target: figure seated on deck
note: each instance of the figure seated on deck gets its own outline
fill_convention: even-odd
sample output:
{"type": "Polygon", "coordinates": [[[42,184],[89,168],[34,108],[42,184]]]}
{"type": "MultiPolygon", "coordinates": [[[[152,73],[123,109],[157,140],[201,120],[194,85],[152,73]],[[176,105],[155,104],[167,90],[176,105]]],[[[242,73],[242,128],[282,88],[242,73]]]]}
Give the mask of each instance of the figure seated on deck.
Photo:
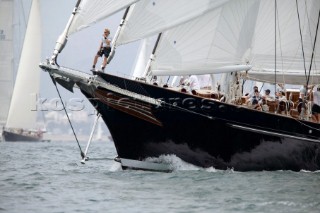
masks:
{"type": "Polygon", "coordinates": [[[253,101],[251,103],[251,108],[257,110],[262,111],[262,108],[257,99],[253,99],[253,101]]]}
{"type": "Polygon", "coordinates": [[[249,99],[248,101],[247,99],[247,105],[250,101],[251,104],[253,104],[253,101],[256,100],[258,101],[258,104],[260,102],[262,98],[261,94],[260,94],[258,89],[255,89],[254,92],[249,99]]]}
{"type": "Polygon", "coordinates": [[[265,90],[265,94],[261,97],[267,101],[273,101],[276,99],[274,97],[270,95],[270,91],[271,90],[267,89],[265,90]]]}
{"type": "Polygon", "coordinates": [[[261,102],[260,102],[262,110],[262,111],[267,112],[269,112],[269,106],[268,106],[266,98],[262,98],[261,102]]]}
{"type": "Polygon", "coordinates": [[[180,80],[180,85],[190,93],[191,93],[195,95],[197,90],[200,90],[200,85],[198,79],[196,75],[192,75],[188,76],[182,76],[180,80]]]}
{"type": "Polygon", "coordinates": [[[242,96],[242,99],[244,99],[244,103],[242,104],[248,105],[249,101],[249,100],[253,95],[255,90],[258,90],[258,87],[256,86],[253,87],[253,92],[251,93],[247,93],[242,96]]]}

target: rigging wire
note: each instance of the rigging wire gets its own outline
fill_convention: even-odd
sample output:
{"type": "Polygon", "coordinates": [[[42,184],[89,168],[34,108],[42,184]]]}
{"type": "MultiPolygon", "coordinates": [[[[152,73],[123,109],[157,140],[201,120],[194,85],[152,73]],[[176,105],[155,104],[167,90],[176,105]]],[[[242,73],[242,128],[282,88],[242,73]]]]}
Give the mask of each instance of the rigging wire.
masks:
{"type": "Polygon", "coordinates": [[[68,114],[66,110],[66,108],[61,97],[61,95],[58,88],[55,80],[53,76],[51,75],[50,74],[51,80],[52,78],[53,83],[55,86],[61,102],[66,115],[68,119],[69,123],[74,135],[80,151],[81,157],[84,158],[85,156],[84,152],[82,150],[78,140],[72,124],[68,114]]]}
{"type": "MultiPolygon", "coordinates": [[[[310,23],[310,19],[308,11],[308,8],[307,1],[305,0],[305,10],[307,17],[309,30],[310,40],[312,39],[311,28],[310,23]]],[[[317,69],[315,61],[315,58],[314,61],[314,65],[316,71],[317,69]]]]}
{"type": "Polygon", "coordinates": [[[316,29],[314,42],[312,54],[311,59],[309,70],[309,74],[307,80],[307,89],[308,87],[308,86],[310,78],[311,72],[313,61],[315,49],[317,38],[319,26],[320,16],[320,8],[319,11],[317,26],[316,29]]]}
{"type": "Polygon", "coordinates": [[[301,44],[302,51],[304,64],[305,74],[306,80],[308,80],[307,73],[307,71],[305,61],[305,56],[303,43],[303,39],[301,27],[300,16],[298,5],[298,0],[296,0],[296,6],[298,19],[299,25],[299,30],[300,34],[301,44]]]}
{"type": "Polygon", "coordinates": [[[283,53],[282,48],[281,32],[280,24],[279,15],[279,11],[277,6],[276,8],[277,15],[278,25],[277,23],[278,27],[279,41],[279,42],[281,57],[281,66],[283,82],[281,83],[285,84],[285,79],[284,74],[283,70],[284,71],[283,53]]]}
{"type": "Polygon", "coordinates": [[[277,72],[276,74],[277,70],[277,32],[276,34],[277,30],[277,0],[275,0],[275,91],[276,93],[277,77],[277,72]]]}

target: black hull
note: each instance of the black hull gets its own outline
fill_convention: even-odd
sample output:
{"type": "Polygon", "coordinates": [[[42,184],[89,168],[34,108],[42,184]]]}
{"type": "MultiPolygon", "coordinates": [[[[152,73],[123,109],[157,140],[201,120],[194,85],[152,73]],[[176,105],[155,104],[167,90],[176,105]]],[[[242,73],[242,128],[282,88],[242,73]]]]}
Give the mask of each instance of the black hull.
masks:
{"type": "Polygon", "coordinates": [[[42,141],[42,137],[40,136],[34,136],[24,135],[7,131],[4,130],[2,133],[2,135],[3,141],[8,142],[35,142],[42,141]]]}
{"type": "Polygon", "coordinates": [[[109,83],[118,87],[144,96],[164,100],[159,106],[139,100],[126,95],[113,92],[99,87],[94,90],[86,84],[79,84],[82,92],[98,110],[101,114],[112,135],[119,157],[128,159],[141,160],[147,157],[157,157],[161,155],[173,154],[185,161],[201,167],[213,167],[217,169],[225,169],[232,168],[237,171],[286,170],[299,171],[303,169],[313,171],[320,169],[320,139],[319,124],[303,121],[303,122],[284,116],[261,112],[181,93],[158,87],[105,74],[99,73],[100,77],[109,83]]]}

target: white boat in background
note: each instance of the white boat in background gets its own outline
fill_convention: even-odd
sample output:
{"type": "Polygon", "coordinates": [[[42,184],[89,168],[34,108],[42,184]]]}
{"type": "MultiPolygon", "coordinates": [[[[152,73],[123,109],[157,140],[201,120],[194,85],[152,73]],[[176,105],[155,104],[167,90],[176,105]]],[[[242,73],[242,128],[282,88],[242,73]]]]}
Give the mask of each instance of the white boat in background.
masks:
{"type": "Polygon", "coordinates": [[[19,65],[12,96],[7,120],[4,128],[3,129],[2,136],[4,141],[38,141],[42,140],[44,130],[37,126],[37,111],[34,106],[36,98],[39,93],[40,87],[40,70],[38,67],[38,63],[41,58],[41,21],[39,0],[33,0],[32,3],[22,50],[19,65]]]}
{"type": "MultiPolygon", "coordinates": [[[[295,116],[289,112],[298,108],[264,111],[255,109],[242,102],[242,83],[246,78],[257,81],[273,83],[310,84],[320,84],[320,42],[314,38],[319,38],[320,0],[303,1],[284,0],[278,1],[250,0],[163,0],[159,1],[143,0],[78,0],[75,8],[64,31],[58,40],[51,59],[41,63],[40,67],[62,86],[71,91],[70,87],[79,88],[99,113],[108,127],[113,138],[119,159],[129,160],[135,166],[138,161],[151,157],[172,154],[187,162],[198,166],[225,169],[232,168],[237,171],[268,170],[308,170],[312,171],[320,169],[320,124],[312,119],[310,115],[301,110],[300,115],[295,116]],[[64,47],[68,36],[127,7],[112,44],[112,51],[118,46],[155,35],[158,37],[141,79],[129,79],[95,71],[93,75],[61,66],[57,62],[58,55],[64,47]],[[153,85],[154,77],[169,76],[205,75],[206,74],[223,74],[224,99],[213,91],[208,94],[195,91],[190,94],[179,88],[168,88],[163,85],[153,85]],[[304,69],[306,63],[311,70],[304,69]]],[[[279,101],[276,106],[280,109],[279,101]]],[[[123,164],[123,168],[130,167],[123,164]]]]}
{"type": "Polygon", "coordinates": [[[6,122],[10,105],[10,101],[12,96],[14,81],[14,53],[13,49],[14,43],[14,38],[13,34],[14,30],[13,28],[14,18],[14,1],[12,0],[10,1],[0,1],[0,62],[0,132],[2,132],[6,122]]]}

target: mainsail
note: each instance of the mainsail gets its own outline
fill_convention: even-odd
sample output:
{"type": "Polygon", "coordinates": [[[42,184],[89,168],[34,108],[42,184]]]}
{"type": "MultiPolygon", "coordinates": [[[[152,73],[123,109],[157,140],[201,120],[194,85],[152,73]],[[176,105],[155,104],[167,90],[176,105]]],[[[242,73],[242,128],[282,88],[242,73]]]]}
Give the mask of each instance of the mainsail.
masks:
{"type": "Polygon", "coordinates": [[[0,128],[2,129],[6,122],[10,104],[13,88],[14,75],[13,60],[14,55],[13,50],[13,20],[14,0],[8,1],[0,1],[0,61],[0,104],[0,128]]]}
{"type": "MultiPolygon", "coordinates": [[[[300,84],[306,83],[306,76],[304,66],[305,66],[308,73],[311,59],[316,31],[317,20],[320,7],[320,1],[316,0],[310,1],[304,1],[300,0],[297,5],[289,0],[284,1],[277,1],[277,36],[278,36],[276,45],[277,55],[277,73],[285,78],[285,83],[300,84]],[[299,21],[301,25],[303,47],[305,56],[305,62],[304,62],[299,29],[299,21]],[[299,12],[300,20],[298,19],[297,8],[299,12]]],[[[275,60],[275,46],[273,38],[275,34],[275,27],[270,24],[270,14],[274,12],[274,3],[267,1],[261,1],[261,5],[259,11],[259,15],[257,19],[257,26],[255,30],[255,38],[252,44],[251,60],[254,65],[253,71],[250,75],[260,78],[268,80],[273,73],[274,76],[275,60]]],[[[313,70],[311,70],[311,76],[314,76],[311,83],[318,83],[320,80],[320,42],[316,42],[315,55],[313,63],[313,70]]],[[[317,41],[319,41],[320,37],[318,33],[317,41]]]]}
{"type": "Polygon", "coordinates": [[[40,83],[40,71],[38,65],[39,61],[41,58],[41,20],[40,15],[39,0],[33,0],[30,12],[26,33],[22,50],[18,71],[16,79],[7,122],[6,125],[7,128],[16,128],[31,129],[36,127],[36,121],[37,111],[31,111],[36,109],[34,107],[35,103],[35,97],[39,91],[40,83]]]}
{"type": "MultiPolygon", "coordinates": [[[[155,60],[152,64],[151,69],[153,75],[169,75],[198,73],[199,74],[222,72],[221,67],[245,64],[253,66],[253,73],[260,74],[260,78],[265,72],[266,76],[262,80],[270,79],[270,75],[274,76],[275,58],[275,27],[269,19],[274,19],[275,9],[274,1],[246,0],[241,1],[231,1],[227,3],[221,8],[165,32],[156,52],[155,60]]],[[[287,75],[286,83],[297,83],[302,84],[306,82],[306,77],[304,66],[299,29],[296,4],[289,0],[277,1],[277,35],[278,37],[276,45],[277,51],[277,71],[278,75],[287,75]],[[290,76],[296,76],[291,79],[290,76]]],[[[313,1],[298,1],[298,9],[300,12],[306,67],[309,68],[312,53],[320,1],[315,0],[313,1]]],[[[320,65],[319,56],[320,42],[316,42],[315,53],[314,68],[311,73],[313,77],[314,83],[319,82],[319,69],[320,65]]]]}

